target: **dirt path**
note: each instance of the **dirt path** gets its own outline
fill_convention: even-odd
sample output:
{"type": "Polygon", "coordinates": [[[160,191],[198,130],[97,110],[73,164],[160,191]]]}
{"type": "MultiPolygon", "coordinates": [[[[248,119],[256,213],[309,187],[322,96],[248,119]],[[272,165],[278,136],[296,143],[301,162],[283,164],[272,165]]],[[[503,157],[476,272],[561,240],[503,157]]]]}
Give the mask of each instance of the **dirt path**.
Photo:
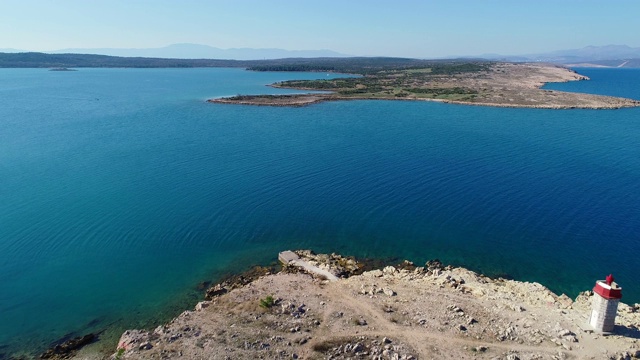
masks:
{"type": "MultiPolygon", "coordinates": [[[[497,351],[502,353],[513,352],[536,353],[551,358],[560,354],[556,344],[550,345],[529,346],[516,343],[501,343],[482,341],[475,339],[453,337],[449,335],[442,335],[429,330],[428,327],[410,327],[399,325],[384,317],[384,312],[383,308],[362,300],[352,293],[347,291],[341,286],[333,286],[326,289],[333,301],[337,303],[335,307],[344,309],[367,321],[367,329],[358,333],[365,334],[371,337],[380,337],[391,336],[398,341],[406,343],[419,354],[429,354],[435,352],[435,358],[447,358],[456,359],[465,358],[461,353],[447,355],[438,349],[459,349],[463,350],[468,349],[472,352],[476,349],[487,348],[492,350],[488,355],[497,351]]],[[[337,337],[350,335],[350,329],[340,329],[332,328],[323,332],[322,337],[337,337]]],[[[477,359],[478,355],[470,353],[466,354],[477,359]]],[[[566,352],[559,351],[566,357],[566,352]]]]}

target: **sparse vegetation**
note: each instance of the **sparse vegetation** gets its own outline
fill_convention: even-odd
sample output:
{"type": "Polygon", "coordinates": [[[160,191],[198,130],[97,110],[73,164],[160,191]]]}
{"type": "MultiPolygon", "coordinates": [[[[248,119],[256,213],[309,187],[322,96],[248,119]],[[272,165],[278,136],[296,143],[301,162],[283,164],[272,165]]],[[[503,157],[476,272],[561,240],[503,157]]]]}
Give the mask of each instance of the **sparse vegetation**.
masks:
{"type": "Polygon", "coordinates": [[[270,294],[263,299],[260,300],[260,304],[258,305],[264,309],[270,309],[275,303],[275,299],[270,294]]]}
{"type": "Polygon", "coordinates": [[[334,348],[349,342],[349,339],[345,338],[336,338],[332,339],[328,339],[328,340],[317,343],[312,346],[312,349],[317,352],[325,353],[334,348]]]}
{"type": "Polygon", "coordinates": [[[365,76],[349,78],[322,80],[294,80],[277,83],[273,86],[280,87],[293,88],[303,90],[318,90],[331,91],[342,97],[349,98],[395,98],[410,99],[414,98],[451,99],[461,100],[474,98],[478,94],[476,90],[455,85],[449,81],[453,76],[464,73],[468,77],[490,69],[490,63],[441,63],[437,64],[426,64],[422,67],[408,66],[403,68],[398,66],[372,72],[370,68],[365,71],[358,71],[365,76]]]}

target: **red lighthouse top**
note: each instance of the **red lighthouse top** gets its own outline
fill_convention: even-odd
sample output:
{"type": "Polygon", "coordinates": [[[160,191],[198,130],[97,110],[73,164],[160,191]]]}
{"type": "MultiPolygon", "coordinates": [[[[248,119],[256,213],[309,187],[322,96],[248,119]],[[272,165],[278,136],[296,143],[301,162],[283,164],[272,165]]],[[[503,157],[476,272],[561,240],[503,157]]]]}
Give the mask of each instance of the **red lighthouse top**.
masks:
{"type": "Polygon", "coordinates": [[[614,282],[614,276],[613,278],[612,274],[609,274],[606,278],[606,282],[609,286],[610,285],[614,282]]]}
{"type": "Polygon", "coordinates": [[[621,299],[622,295],[621,291],[622,289],[618,284],[614,282],[614,278],[610,273],[604,281],[600,280],[596,281],[595,287],[593,289],[594,292],[606,299],[621,299]]]}

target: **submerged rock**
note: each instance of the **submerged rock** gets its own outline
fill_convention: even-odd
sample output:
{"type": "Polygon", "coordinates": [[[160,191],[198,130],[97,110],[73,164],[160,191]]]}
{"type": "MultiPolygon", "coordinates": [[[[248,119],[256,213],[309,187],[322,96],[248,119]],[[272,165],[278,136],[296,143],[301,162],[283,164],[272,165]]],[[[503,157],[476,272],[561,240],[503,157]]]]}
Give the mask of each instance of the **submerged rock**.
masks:
{"type": "Polygon", "coordinates": [[[68,340],[51,348],[40,355],[40,359],[65,359],[70,357],[78,350],[84,346],[93,342],[97,339],[96,335],[92,333],[86,335],[68,340]]]}

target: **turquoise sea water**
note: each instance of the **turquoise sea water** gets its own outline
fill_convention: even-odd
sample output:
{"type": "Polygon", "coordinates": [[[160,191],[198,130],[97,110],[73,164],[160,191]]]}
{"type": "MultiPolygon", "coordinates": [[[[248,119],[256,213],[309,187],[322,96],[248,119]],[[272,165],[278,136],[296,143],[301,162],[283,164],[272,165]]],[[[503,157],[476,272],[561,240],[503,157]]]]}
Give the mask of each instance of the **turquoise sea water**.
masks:
{"type": "MultiPolygon", "coordinates": [[[[252,107],[205,103],[205,98],[242,93],[284,93],[263,85],[277,81],[298,78],[326,78],[326,74],[256,73],[235,69],[83,69],[77,72],[50,72],[39,69],[0,69],[0,355],[25,347],[40,350],[63,335],[104,329],[149,326],[175,315],[198,300],[197,284],[246,267],[250,263],[270,263],[282,249],[303,248],[367,257],[398,257],[420,262],[435,258],[490,274],[508,274],[518,279],[542,282],[555,291],[575,296],[612,271],[624,289],[624,302],[640,302],[636,261],[640,254],[640,109],[600,110],[549,110],[493,108],[421,102],[367,101],[329,102],[302,108],[252,107]]],[[[640,70],[578,69],[594,80],[563,84],[548,84],[548,88],[609,94],[640,99],[640,70]]]]}

